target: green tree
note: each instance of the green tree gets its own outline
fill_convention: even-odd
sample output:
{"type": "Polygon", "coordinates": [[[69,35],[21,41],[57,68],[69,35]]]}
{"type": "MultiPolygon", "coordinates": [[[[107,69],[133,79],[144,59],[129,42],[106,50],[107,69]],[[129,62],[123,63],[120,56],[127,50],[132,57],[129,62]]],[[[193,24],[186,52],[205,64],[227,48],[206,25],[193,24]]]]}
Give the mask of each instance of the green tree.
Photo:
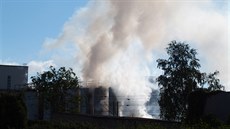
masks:
{"type": "MultiPolygon", "coordinates": [[[[46,71],[42,73],[37,73],[37,75],[31,77],[33,85],[38,92],[39,94],[39,115],[40,119],[43,119],[44,107],[49,107],[51,108],[51,112],[65,112],[67,107],[67,103],[69,105],[70,102],[73,102],[73,100],[78,99],[76,95],[77,95],[75,91],[77,91],[79,87],[79,84],[78,79],[76,75],[71,68],[67,69],[64,67],[62,67],[57,70],[52,66],[51,65],[49,71],[46,71]]],[[[79,103],[75,103],[76,106],[79,103]]],[[[72,106],[74,105],[73,103],[72,106]]]]}
{"type": "Polygon", "coordinates": [[[215,71],[214,73],[211,73],[206,76],[205,77],[205,81],[208,85],[210,87],[207,88],[209,92],[210,91],[215,91],[219,90],[224,89],[224,86],[220,84],[220,80],[217,78],[216,77],[219,73],[219,71],[215,71]]]}
{"type": "Polygon", "coordinates": [[[21,94],[17,93],[0,93],[0,128],[3,129],[11,128],[20,129],[25,128],[27,125],[27,111],[26,106],[23,100],[23,96],[21,94]]]}
{"type": "Polygon", "coordinates": [[[188,106],[188,100],[189,94],[199,88],[203,88],[204,84],[208,84],[208,89],[213,90],[219,90],[223,87],[219,83],[219,79],[214,78],[219,72],[215,72],[212,74],[207,75],[206,73],[201,73],[199,69],[201,66],[199,63],[199,59],[196,57],[197,53],[195,49],[191,49],[189,45],[181,42],[172,41],[166,49],[169,56],[168,60],[164,59],[157,59],[158,66],[157,67],[163,70],[163,74],[157,78],[158,85],[160,89],[160,97],[159,101],[160,111],[160,118],[167,120],[174,120],[179,121],[185,119],[188,106]]]}

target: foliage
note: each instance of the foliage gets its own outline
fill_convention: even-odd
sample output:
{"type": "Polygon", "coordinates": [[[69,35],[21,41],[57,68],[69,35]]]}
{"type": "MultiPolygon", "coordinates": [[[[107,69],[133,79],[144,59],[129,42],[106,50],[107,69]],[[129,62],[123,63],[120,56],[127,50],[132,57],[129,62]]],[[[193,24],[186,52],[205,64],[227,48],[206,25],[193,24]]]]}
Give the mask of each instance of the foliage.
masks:
{"type": "Polygon", "coordinates": [[[200,89],[190,94],[188,100],[188,109],[186,118],[186,122],[190,124],[192,124],[197,123],[200,119],[202,117],[205,105],[206,100],[208,95],[207,96],[208,92],[206,90],[200,89]]]}
{"type": "Polygon", "coordinates": [[[226,123],[228,125],[230,125],[230,115],[229,113],[226,123]]]}
{"type": "Polygon", "coordinates": [[[18,129],[25,128],[27,124],[27,112],[26,107],[21,95],[14,93],[1,93],[0,96],[0,127],[1,129],[12,128],[18,129]]]}
{"type": "Polygon", "coordinates": [[[78,123],[80,122],[71,123],[73,122],[63,122],[47,121],[31,121],[30,120],[28,129],[101,129],[95,125],[91,123],[84,122],[78,123]]]}
{"type": "MultiPolygon", "coordinates": [[[[128,129],[166,129],[166,127],[163,126],[155,123],[149,124],[151,123],[148,124],[138,125],[131,127],[129,125],[128,129]]],[[[124,126],[120,125],[119,124],[118,128],[115,129],[127,129],[127,126],[123,125],[124,126]]],[[[171,128],[167,128],[169,129],[175,129],[173,127],[169,127],[171,128]]]]}
{"type": "MultiPolygon", "coordinates": [[[[75,92],[79,87],[78,79],[76,75],[71,68],[67,69],[64,67],[62,67],[57,70],[52,66],[51,65],[49,71],[41,73],[37,73],[37,76],[35,76],[31,77],[33,83],[36,90],[37,90],[39,94],[40,110],[41,118],[42,120],[42,116],[44,105],[47,107],[51,107],[52,112],[62,112],[66,111],[66,107],[67,103],[75,102],[76,101],[73,100],[78,99],[76,95],[75,92]]],[[[74,103],[72,106],[75,104],[75,108],[77,108],[76,103],[74,103]]]]}
{"type": "Polygon", "coordinates": [[[206,76],[205,80],[206,84],[207,82],[209,86],[208,89],[210,91],[216,91],[224,88],[224,86],[220,84],[220,81],[217,77],[216,79],[216,75],[220,74],[219,73],[219,71],[215,71],[214,73],[211,73],[206,76]]]}
{"type": "MultiPolygon", "coordinates": [[[[124,123],[115,123],[119,126],[116,125],[116,128],[115,126],[111,126],[111,128],[116,129],[155,129],[176,129],[174,128],[181,129],[229,129],[230,127],[230,126],[224,125],[222,125],[214,127],[208,123],[207,123],[204,121],[200,120],[192,125],[183,124],[181,125],[173,126],[169,124],[165,123],[167,125],[162,124],[152,123],[148,123],[140,125],[129,127],[131,126],[124,125],[124,123]]],[[[95,124],[86,122],[64,122],[46,121],[30,121],[27,129],[107,129],[108,127],[107,128],[102,125],[95,124]]]]}
{"type": "Polygon", "coordinates": [[[220,127],[222,124],[223,123],[219,120],[218,120],[216,116],[212,114],[209,114],[204,116],[200,119],[209,125],[214,128],[220,127]]]}
{"type": "Polygon", "coordinates": [[[225,125],[222,123],[217,119],[216,118],[216,117],[212,115],[208,115],[196,121],[196,123],[188,124],[184,124],[179,128],[184,129],[230,129],[230,126],[229,125],[225,125]]]}
{"type": "Polygon", "coordinates": [[[177,41],[172,41],[166,49],[169,56],[168,60],[163,59],[159,59],[157,60],[158,64],[158,68],[161,68],[164,72],[164,74],[159,76],[157,79],[158,84],[160,88],[160,98],[159,102],[160,108],[160,117],[167,120],[180,120],[185,117],[186,112],[187,108],[187,101],[188,95],[198,87],[197,83],[201,83],[202,78],[202,74],[201,73],[198,69],[200,66],[199,61],[196,57],[197,53],[195,49],[190,49],[189,45],[188,44],[180,43],[175,42],[177,41]]]}
{"type": "Polygon", "coordinates": [[[167,120],[173,120],[180,121],[185,119],[188,108],[188,100],[189,94],[198,89],[204,87],[202,86],[208,85],[208,90],[211,91],[215,90],[219,90],[224,87],[219,83],[219,79],[215,77],[218,73],[218,71],[210,74],[203,73],[198,69],[202,66],[199,63],[199,59],[196,58],[197,53],[195,49],[191,49],[189,45],[181,42],[172,41],[166,49],[169,56],[169,59],[157,59],[158,66],[157,67],[163,70],[163,74],[157,78],[158,85],[160,88],[160,97],[159,101],[160,111],[160,118],[167,120]]]}

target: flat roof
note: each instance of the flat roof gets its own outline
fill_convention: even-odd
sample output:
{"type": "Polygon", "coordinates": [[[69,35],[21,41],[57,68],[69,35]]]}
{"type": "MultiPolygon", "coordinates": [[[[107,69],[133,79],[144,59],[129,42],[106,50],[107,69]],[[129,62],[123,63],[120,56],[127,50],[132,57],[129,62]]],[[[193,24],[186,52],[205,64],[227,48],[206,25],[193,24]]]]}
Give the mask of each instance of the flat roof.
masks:
{"type": "Polygon", "coordinates": [[[0,64],[0,67],[29,67],[25,65],[12,65],[8,64],[10,65],[0,64]]]}

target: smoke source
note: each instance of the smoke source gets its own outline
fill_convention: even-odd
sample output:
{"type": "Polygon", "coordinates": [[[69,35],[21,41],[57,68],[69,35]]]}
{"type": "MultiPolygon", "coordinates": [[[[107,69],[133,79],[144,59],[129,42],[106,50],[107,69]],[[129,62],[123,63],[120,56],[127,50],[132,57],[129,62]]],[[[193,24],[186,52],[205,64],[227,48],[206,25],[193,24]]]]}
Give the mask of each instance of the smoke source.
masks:
{"type": "MultiPolygon", "coordinates": [[[[85,80],[98,80],[105,83],[109,82],[110,86],[116,91],[117,97],[120,102],[121,107],[121,115],[128,116],[151,117],[146,110],[145,104],[149,99],[153,88],[157,88],[157,86],[151,86],[146,80],[146,76],[161,74],[157,70],[155,60],[158,58],[163,58],[164,49],[171,40],[187,41],[193,47],[197,48],[200,56],[202,66],[205,66],[204,70],[209,71],[219,70],[221,74],[220,76],[222,83],[227,84],[228,72],[228,64],[227,41],[227,20],[226,5],[227,1],[220,2],[217,7],[213,1],[184,1],[164,0],[160,1],[140,0],[99,0],[97,1],[89,1],[87,5],[74,13],[72,17],[65,23],[63,30],[57,38],[47,40],[44,44],[45,49],[49,51],[58,50],[62,51],[64,48],[75,47],[70,52],[74,55],[69,62],[75,62],[73,68],[80,69],[81,76],[85,80]]],[[[58,55],[61,59],[63,55],[58,55]]]]}

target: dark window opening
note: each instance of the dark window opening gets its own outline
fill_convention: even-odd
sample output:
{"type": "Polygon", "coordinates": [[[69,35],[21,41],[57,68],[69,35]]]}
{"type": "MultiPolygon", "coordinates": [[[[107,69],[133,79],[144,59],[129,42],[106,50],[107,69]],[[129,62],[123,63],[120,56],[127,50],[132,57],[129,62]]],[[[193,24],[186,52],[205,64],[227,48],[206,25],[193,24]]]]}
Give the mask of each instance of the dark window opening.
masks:
{"type": "Polygon", "coordinates": [[[11,76],[8,76],[7,79],[7,89],[11,89],[11,76]]]}

